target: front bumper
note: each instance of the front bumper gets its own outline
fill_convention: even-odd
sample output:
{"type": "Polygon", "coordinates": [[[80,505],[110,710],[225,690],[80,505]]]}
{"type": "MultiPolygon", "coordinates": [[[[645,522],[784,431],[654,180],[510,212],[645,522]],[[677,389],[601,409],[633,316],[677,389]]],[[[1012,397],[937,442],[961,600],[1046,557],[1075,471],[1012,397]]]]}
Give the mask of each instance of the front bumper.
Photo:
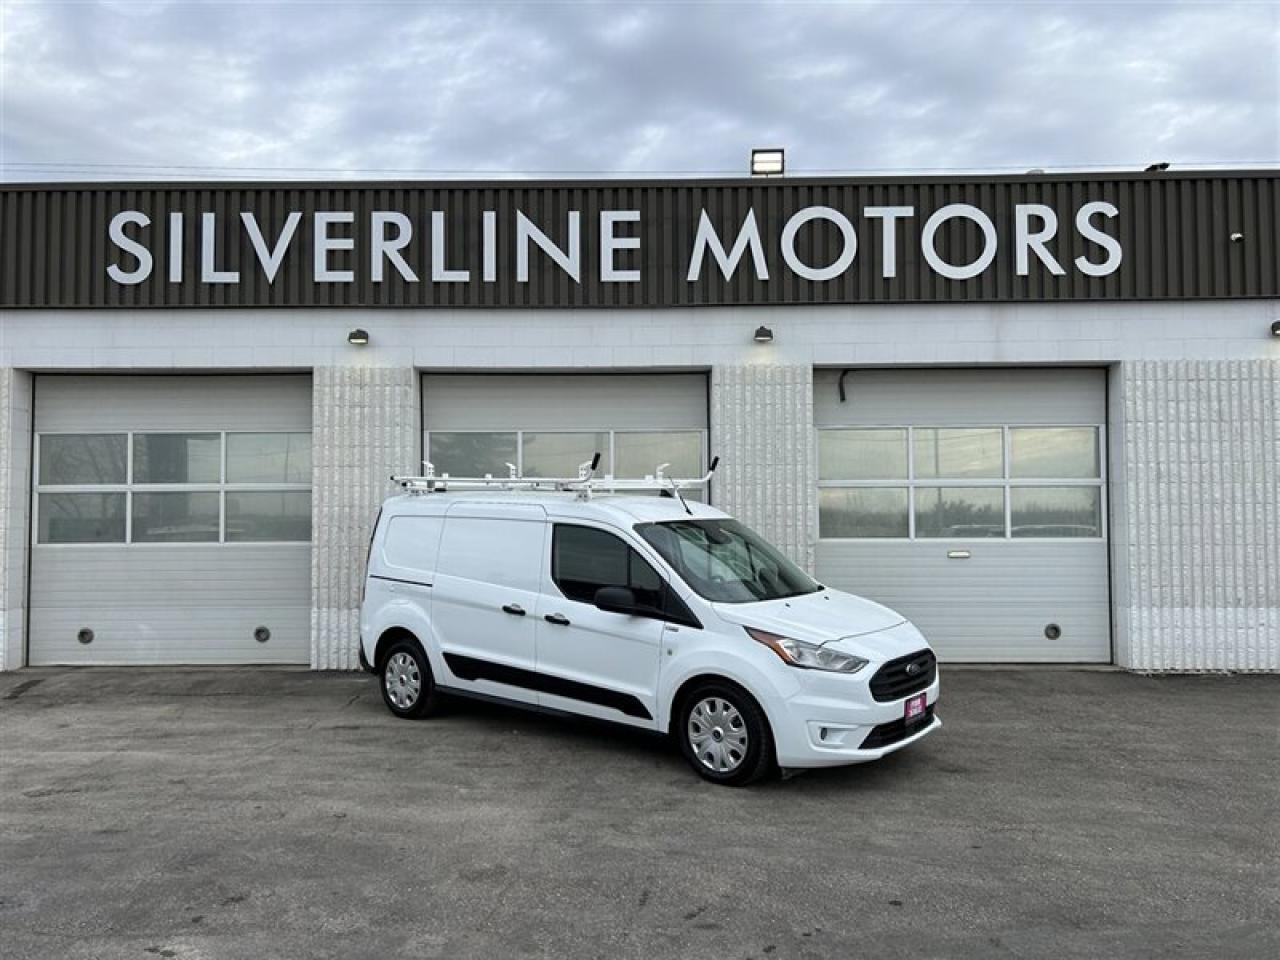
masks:
{"type": "Polygon", "coordinates": [[[772,717],[778,764],[785,768],[808,768],[846,765],[872,761],[910,745],[940,728],[942,724],[936,712],[941,680],[936,676],[928,687],[911,695],[918,696],[922,691],[926,697],[926,715],[920,722],[908,723],[904,719],[906,698],[878,703],[868,694],[865,680],[856,685],[849,683],[853,678],[819,674],[815,671],[807,676],[800,692],[781,702],[782,717],[772,717]]]}

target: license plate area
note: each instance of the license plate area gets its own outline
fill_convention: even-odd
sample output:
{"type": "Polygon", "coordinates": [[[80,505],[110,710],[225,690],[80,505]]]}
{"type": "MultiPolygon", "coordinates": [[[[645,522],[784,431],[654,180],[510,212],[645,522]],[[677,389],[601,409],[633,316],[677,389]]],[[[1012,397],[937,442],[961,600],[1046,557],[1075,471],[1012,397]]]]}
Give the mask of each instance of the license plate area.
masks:
{"type": "Polygon", "coordinates": [[[904,720],[911,721],[919,718],[924,715],[926,708],[926,694],[921,693],[906,700],[904,704],[904,720]]]}

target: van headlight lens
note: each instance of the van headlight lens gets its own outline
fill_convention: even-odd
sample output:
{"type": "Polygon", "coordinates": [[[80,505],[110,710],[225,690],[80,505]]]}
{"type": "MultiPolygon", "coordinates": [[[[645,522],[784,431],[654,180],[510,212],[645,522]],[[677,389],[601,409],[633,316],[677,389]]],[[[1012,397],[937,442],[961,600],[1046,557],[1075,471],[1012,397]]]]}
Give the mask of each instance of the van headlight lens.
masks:
{"type": "Polygon", "coordinates": [[[787,664],[795,667],[847,674],[855,674],[869,663],[866,659],[826,648],[822,646],[768,632],[757,628],[745,627],[746,631],[752,638],[770,648],[787,664]]]}

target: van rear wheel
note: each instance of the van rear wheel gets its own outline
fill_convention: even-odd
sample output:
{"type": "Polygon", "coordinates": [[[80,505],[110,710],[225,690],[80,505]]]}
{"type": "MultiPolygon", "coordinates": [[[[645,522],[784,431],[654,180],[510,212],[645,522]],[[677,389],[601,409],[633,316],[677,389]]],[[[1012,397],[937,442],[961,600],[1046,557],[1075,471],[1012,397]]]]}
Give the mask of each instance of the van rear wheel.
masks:
{"type": "Polygon", "coordinates": [[[419,644],[409,638],[396,641],[387,652],[379,671],[381,688],[384,701],[390,711],[398,717],[413,718],[425,716],[435,711],[438,705],[439,697],[429,665],[419,644]]]}
{"type": "Polygon", "coordinates": [[[744,690],[727,682],[711,682],[699,686],[684,697],[677,721],[677,733],[683,754],[701,777],[715,783],[732,786],[744,786],[759,780],[772,769],[774,762],[774,743],[766,716],[754,698],[744,690]]]}

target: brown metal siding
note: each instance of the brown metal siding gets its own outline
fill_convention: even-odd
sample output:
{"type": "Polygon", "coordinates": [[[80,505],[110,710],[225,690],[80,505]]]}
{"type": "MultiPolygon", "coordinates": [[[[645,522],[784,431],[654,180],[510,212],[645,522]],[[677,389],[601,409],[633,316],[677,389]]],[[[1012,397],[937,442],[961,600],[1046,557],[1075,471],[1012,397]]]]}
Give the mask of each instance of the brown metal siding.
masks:
{"type": "MultiPolygon", "coordinates": [[[[665,307],[673,306],[1240,298],[1280,296],[1280,190],[1274,170],[1225,174],[1147,174],[1108,176],[926,178],[909,181],[855,179],[545,183],[208,184],[0,185],[0,307],[435,306],[466,307],[665,307]],[[818,204],[834,207],[850,217],[858,232],[858,254],[851,269],[827,283],[804,280],[785,267],[777,244],[783,224],[797,209],[818,204]],[[995,262],[978,277],[949,281],[927,267],[919,247],[923,223],[934,210],[959,201],[984,210],[996,224],[1000,246],[995,262]],[[771,279],[758,281],[747,257],[727,282],[709,257],[697,284],[685,281],[699,211],[705,207],[727,246],[736,235],[748,210],[756,210],[771,279]],[[558,244],[567,239],[566,212],[581,211],[582,283],[576,283],[534,248],[529,283],[515,281],[514,213],[521,210],[558,244]],[[1013,242],[1013,207],[1031,201],[1053,206],[1060,222],[1053,249],[1067,274],[1054,277],[1033,258],[1029,277],[1016,275],[1013,242]],[[109,280],[105,268],[119,256],[106,231],[110,217],[124,209],[140,209],[153,222],[141,233],[156,260],[151,276],[141,284],[124,287],[109,280]],[[403,253],[421,282],[406,283],[388,262],[384,283],[372,283],[369,270],[370,212],[399,210],[413,222],[413,241],[403,253]],[[355,270],[354,283],[313,283],[312,217],[317,210],[352,211],[355,251],[332,256],[333,267],[355,270]],[[1123,265],[1108,277],[1086,277],[1072,263],[1081,253],[1096,260],[1103,252],[1077,235],[1073,221],[1080,204],[1106,199],[1121,211],[1115,220],[1094,219],[1124,247],[1123,265]],[[619,266],[641,269],[639,283],[602,283],[599,276],[599,212],[640,209],[642,223],[622,225],[618,233],[641,237],[640,253],[620,255],[619,266]],[[254,212],[270,247],[291,210],[304,214],[274,284],[262,274],[240,221],[241,211],[254,212]],[[897,278],[883,279],[880,221],[862,217],[864,206],[914,206],[914,218],[897,222],[897,278]],[[472,269],[470,283],[431,283],[430,214],[445,211],[448,230],[447,266],[472,269]],[[201,214],[218,213],[218,269],[241,271],[239,285],[200,283],[201,214]],[[481,282],[481,213],[498,211],[498,282],[481,282]],[[184,277],[178,284],[168,281],[169,212],[183,212],[184,277]],[[1229,241],[1236,230],[1246,235],[1243,244],[1229,241]]],[[[981,251],[982,236],[974,224],[954,219],[938,233],[938,253],[949,262],[968,263],[981,251]]],[[[829,264],[838,253],[839,231],[820,221],[801,230],[796,251],[808,264],[829,264]]]]}

